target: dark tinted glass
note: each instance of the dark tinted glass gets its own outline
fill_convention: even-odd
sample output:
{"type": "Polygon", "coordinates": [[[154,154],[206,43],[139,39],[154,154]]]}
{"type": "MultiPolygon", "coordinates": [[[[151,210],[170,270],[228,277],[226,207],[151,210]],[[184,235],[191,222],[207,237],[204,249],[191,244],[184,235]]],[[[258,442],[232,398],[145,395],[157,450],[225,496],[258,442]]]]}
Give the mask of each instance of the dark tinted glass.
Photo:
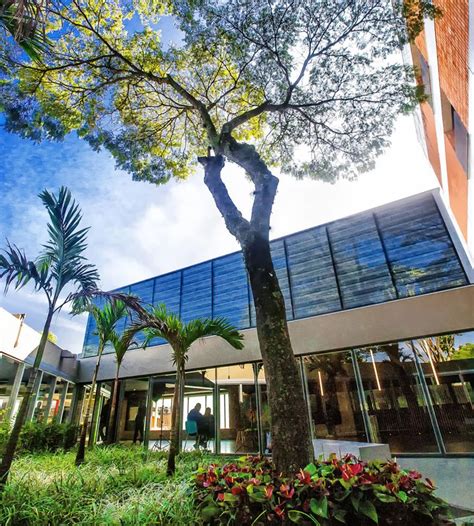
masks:
{"type": "Polygon", "coordinates": [[[185,323],[196,318],[211,317],[212,313],[211,282],[211,263],[207,262],[183,270],[182,287],[181,317],[185,323]]]}
{"type": "Polygon", "coordinates": [[[364,214],[335,222],[328,226],[328,235],[332,248],[336,271],[341,293],[343,308],[352,308],[395,299],[396,295],[383,249],[373,216],[364,214]]]}
{"type": "Polygon", "coordinates": [[[213,262],[213,317],[225,317],[229,322],[238,327],[242,328],[250,326],[249,311],[249,303],[247,281],[247,275],[244,266],[241,254],[237,253],[218,259],[213,262]]]}
{"type": "Polygon", "coordinates": [[[432,197],[428,196],[413,202],[412,206],[407,206],[402,209],[395,207],[379,211],[376,215],[398,293],[399,297],[406,297],[435,291],[467,284],[466,277],[455,252],[453,244],[435,203],[432,197]]]}
{"type": "Polygon", "coordinates": [[[286,240],[289,270],[295,318],[300,318],[333,311],[340,310],[341,306],[337,288],[337,284],[325,227],[321,227],[290,236],[286,240]]]}

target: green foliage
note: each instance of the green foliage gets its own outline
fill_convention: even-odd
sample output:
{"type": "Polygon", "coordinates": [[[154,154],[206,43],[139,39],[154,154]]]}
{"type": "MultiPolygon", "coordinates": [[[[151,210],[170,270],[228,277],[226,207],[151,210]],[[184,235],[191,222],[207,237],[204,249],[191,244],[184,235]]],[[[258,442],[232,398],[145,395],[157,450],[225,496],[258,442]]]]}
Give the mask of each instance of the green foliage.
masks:
{"type": "Polygon", "coordinates": [[[118,165],[138,179],[159,183],[188,177],[196,167],[198,155],[204,155],[208,145],[237,163],[232,154],[232,140],[251,143],[268,165],[279,164],[284,172],[332,181],[340,177],[354,178],[359,172],[372,169],[376,158],[387,148],[396,116],[413,108],[421,96],[413,82],[413,71],[401,64],[400,48],[421,31],[424,17],[440,16],[432,0],[374,0],[360,1],[296,0],[289,6],[285,0],[268,3],[257,0],[215,2],[211,0],[137,1],[75,0],[67,4],[53,0],[45,29],[55,36],[54,46],[44,52],[42,64],[9,62],[2,91],[8,128],[29,137],[61,137],[74,130],[96,149],[105,148],[114,156],[118,165]],[[156,25],[161,15],[171,15],[184,36],[179,43],[163,42],[156,25]],[[141,20],[138,30],[130,31],[130,19],[141,20]]]}
{"type": "Polygon", "coordinates": [[[36,290],[45,292],[50,309],[56,312],[73,299],[79,292],[83,294],[91,293],[97,290],[98,273],[94,266],[85,262],[84,253],[87,247],[86,240],[88,228],[79,228],[83,216],[78,205],[73,199],[70,191],[65,187],[61,187],[57,196],[45,190],[39,196],[49,215],[49,222],[47,226],[49,237],[36,261],[29,260],[23,251],[14,245],[7,243],[7,247],[0,256],[0,278],[5,278],[5,291],[12,283],[17,290],[32,281],[36,290]],[[61,303],[57,305],[59,296],[66,286],[75,286],[75,293],[69,293],[61,303]]]}
{"type": "Polygon", "coordinates": [[[293,478],[282,478],[273,468],[268,460],[260,457],[242,457],[237,462],[213,464],[199,470],[194,479],[196,487],[196,500],[204,523],[216,525],[233,524],[262,524],[276,525],[284,523],[313,524],[320,526],[333,526],[346,524],[352,526],[368,526],[375,524],[386,526],[399,524],[438,525],[447,524],[448,505],[433,494],[434,486],[428,479],[423,480],[420,472],[403,470],[394,462],[361,462],[351,455],[339,459],[334,456],[329,460],[310,464],[293,478]]]}
{"type": "MultiPolygon", "coordinates": [[[[78,430],[78,426],[68,423],[59,424],[53,421],[49,423],[37,422],[29,422],[24,425],[21,431],[20,436],[19,445],[17,449],[18,454],[23,454],[41,452],[62,450],[67,451],[75,446],[78,430]]],[[[0,454],[7,443],[10,430],[9,422],[3,421],[0,425],[0,454]]]]}
{"type": "Polygon", "coordinates": [[[194,454],[178,456],[176,475],[170,479],[165,474],[165,454],[150,452],[144,461],[142,448],[115,446],[111,447],[98,447],[89,453],[87,462],[79,468],[74,467],[74,457],[72,453],[40,454],[19,457],[13,464],[11,479],[0,496],[0,524],[11,526],[47,526],[73,524],[84,526],[142,526],[146,525],[173,526],[191,526],[199,524],[190,482],[190,474],[204,463],[215,461],[215,457],[194,454]]]}

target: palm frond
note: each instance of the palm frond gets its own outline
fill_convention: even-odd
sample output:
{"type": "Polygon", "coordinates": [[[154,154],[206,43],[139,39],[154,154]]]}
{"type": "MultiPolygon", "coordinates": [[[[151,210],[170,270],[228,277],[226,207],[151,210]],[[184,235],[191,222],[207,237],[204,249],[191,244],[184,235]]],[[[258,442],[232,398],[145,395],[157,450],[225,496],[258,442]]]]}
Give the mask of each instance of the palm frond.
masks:
{"type": "Polygon", "coordinates": [[[114,349],[117,365],[120,366],[122,362],[127,351],[132,347],[138,344],[133,340],[134,336],[134,333],[127,332],[125,331],[121,336],[115,331],[113,331],[110,336],[110,341],[114,349]]]}
{"type": "Polygon", "coordinates": [[[46,36],[45,27],[45,20],[47,12],[47,1],[39,0],[0,0],[0,25],[6,29],[29,56],[33,60],[40,61],[42,56],[52,45],[52,41],[46,36]]]}
{"type": "Polygon", "coordinates": [[[49,267],[45,261],[39,265],[32,261],[28,260],[24,252],[15,245],[7,241],[7,248],[0,253],[0,279],[5,277],[5,293],[13,282],[15,289],[19,289],[23,287],[32,280],[36,290],[44,290],[47,294],[51,294],[51,277],[49,271],[49,267]]]}
{"type": "Polygon", "coordinates": [[[188,348],[197,340],[209,336],[217,336],[223,339],[236,349],[243,349],[243,335],[231,324],[225,319],[225,318],[220,317],[213,319],[198,319],[190,321],[185,325],[183,333],[183,339],[185,340],[186,348],[188,348]]]}
{"type": "Polygon", "coordinates": [[[106,302],[102,308],[95,305],[92,305],[90,312],[95,319],[99,340],[104,344],[109,341],[115,330],[118,321],[128,314],[128,310],[126,304],[119,300],[113,300],[115,301],[106,302]]]}
{"type": "Polygon", "coordinates": [[[79,228],[82,216],[79,206],[73,198],[70,191],[62,186],[57,197],[45,190],[39,195],[48,212],[50,220],[48,226],[49,240],[43,247],[43,252],[39,259],[41,265],[48,260],[51,274],[56,282],[56,288],[59,293],[66,285],[72,283],[78,285],[83,289],[88,290],[94,289],[99,278],[98,273],[94,266],[86,263],[83,254],[87,247],[86,238],[89,228],[79,228]]]}
{"type": "Polygon", "coordinates": [[[124,303],[129,310],[137,311],[142,309],[140,301],[137,296],[119,292],[109,292],[103,291],[95,287],[85,288],[77,292],[72,293],[68,296],[65,303],[72,301],[72,314],[75,315],[81,314],[85,312],[90,312],[95,302],[100,301],[112,302],[119,301],[124,303]]]}

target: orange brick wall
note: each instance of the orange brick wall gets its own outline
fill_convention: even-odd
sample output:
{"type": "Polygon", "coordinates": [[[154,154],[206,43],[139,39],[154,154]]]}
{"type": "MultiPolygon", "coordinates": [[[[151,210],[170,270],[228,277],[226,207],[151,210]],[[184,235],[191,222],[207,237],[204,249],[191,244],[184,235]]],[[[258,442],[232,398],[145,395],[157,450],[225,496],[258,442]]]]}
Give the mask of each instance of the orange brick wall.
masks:
{"type": "Polygon", "coordinates": [[[436,4],[442,9],[444,15],[435,21],[440,86],[459,115],[464,124],[468,129],[468,0],[436,0],[436,4]]]}

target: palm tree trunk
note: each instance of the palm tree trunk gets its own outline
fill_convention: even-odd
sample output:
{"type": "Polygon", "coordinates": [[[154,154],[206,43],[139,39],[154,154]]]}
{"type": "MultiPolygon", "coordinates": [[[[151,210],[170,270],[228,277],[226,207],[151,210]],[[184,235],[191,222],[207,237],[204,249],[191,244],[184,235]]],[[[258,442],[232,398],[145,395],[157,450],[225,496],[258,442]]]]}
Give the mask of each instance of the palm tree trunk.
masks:
{"type": "Polygon", "coordinates": [[[174,387],[173,402],[171,424],[170,446],[168,456],[167,473],[168,477],[174,474],[176,467],[176,461],[175,463],[176,456],[179,450],[179,428],[181,420],[181,409],[180,398],[181,386],[183,385],[184,373],[184,367],[180,364],[178,364],[176,376],[175,389],[174,387]]]}
{"type": "Polygon", "coordinates": [[[116,436],[114,432],[116,415],[118,411],[116,406],[118,402],[119,373],[120,365],[118,365],[116,371],[116,375],[114,380],[112,397],[109,417],[107,429],[107,438],[106,443],[111,444],[115,442],[115,436],[116,436]]]}
{"type": "Polygon", "coordinates": [[[75,461],[75,463],[78,467],[80,465],[84,462],[85,456],[85,447],[86,441],[89,422],[90,414],[92,410],[93,400],[94,391],[96,386],[98,373],[100,365],[101,358],[103,351],[105,345],[102,342],[99,346],[96,365],[95,364],[94,374],[92,379],[91,388],[86,408],[83,425],[82,424],[81,435],[79,445],[75,461]]]}
{"type": "Polygon", "coordinates": [[[0,489],[3,489],[8,479],[8,475],[12,464],[19,440],[21,431],[25,422],[34,386],[47,342],[50,327],[55,308],[51,306],[45,323],[39,345],[37,349],[35,360],[28,381],[25,394],[22,400],[19,411],[16,417],[14,425],[7,442],[0,466],[0,489]]]}

